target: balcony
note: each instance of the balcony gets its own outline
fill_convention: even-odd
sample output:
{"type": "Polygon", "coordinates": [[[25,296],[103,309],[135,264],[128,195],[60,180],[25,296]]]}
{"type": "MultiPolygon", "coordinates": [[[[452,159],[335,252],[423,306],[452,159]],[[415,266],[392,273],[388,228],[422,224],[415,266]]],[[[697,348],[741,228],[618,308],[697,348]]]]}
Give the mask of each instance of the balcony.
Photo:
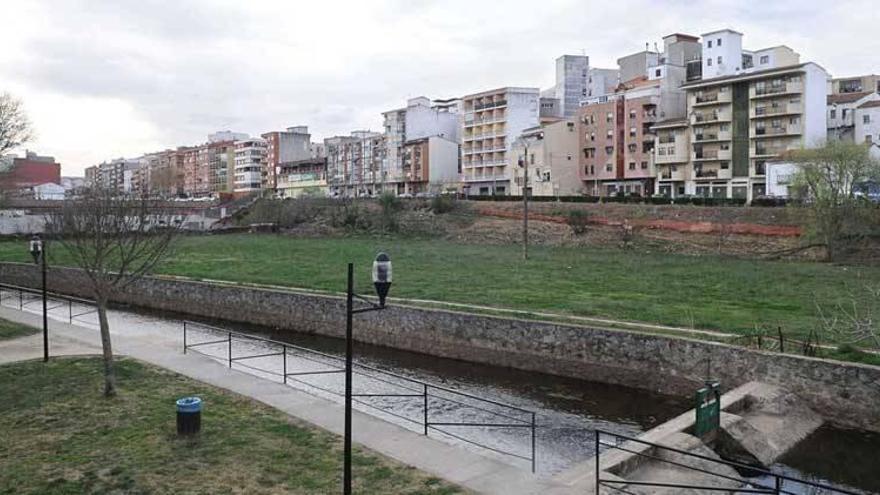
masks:
{"type": "Polygon", "coordinates": [[[696,107],[703,106],[709,106],[719,104],[727,104],[731,102],[730,92],[712,92],[714,93],[702,94],[697,94],[694,99],[692,106],[696,107]]]}
{"type": "Polygon", "coordinates": [[[667,136],[660,136],[658,139],[659,144],[671,144],[676,142],[675,137],[674,135],[671,135],[667,136]]]}
{"type": "Polygon", "coordinates": [[[694,151],[692,154],[692,160],[695,161],[731,160],[731,150],[712,149],[706,150],[694,151]]]}
{"type": "Polygon", "coordinates": [[[756,157],[767,157],[776,156],[784,153],[788,149],[784,146],[764,146],[758,145],[751,149],[751,156],[756,157]]]}
{"type": "Polygon", "coordinates": [[[474,110],[477,111],[488,109],[498,108],[503,107],[507,105],[507,100],[499,100],[480,104],[474,104],[474,110]]]}
{"type": "Polygon", "coordinates": [[[803,93],[803,82],[782,82],[780,83],[770,83],[760,87],[756,84],[750,88],[750,96],[753,98],[765,98],[780,95],[803,93]]]}
{"type": "Polygon", "coordinates": [[[772,127],[755,127],[752,131],[752,138],[759,138],[781,136],[792,136],[801,135],[801,125],[786,125],[788,126],[772,127]]]}
{"type": "Polygon", "coordinates": [[[718,133],[702,132],[704,133],[696,133],[694,136],[694,142],[709,141],[718,141],[718,133]]]}
{"type": "Polygon", "coordinates": [[[729,121],[729,117],[722,113],[718,112],[711,112],[707,113],[695,113],[692,117],[691,124],[697,125],[720,122],[729,121]]]}
{"type": "Polygon", "coordinates": [[[754,119],[757,118],[763,118],[782,115],[798,115],[803,113],[803,105],[799,103],[795,104],[790,103],[774,106],[769,105],[753,107],[750,111],[750,118],[754,119]]]}

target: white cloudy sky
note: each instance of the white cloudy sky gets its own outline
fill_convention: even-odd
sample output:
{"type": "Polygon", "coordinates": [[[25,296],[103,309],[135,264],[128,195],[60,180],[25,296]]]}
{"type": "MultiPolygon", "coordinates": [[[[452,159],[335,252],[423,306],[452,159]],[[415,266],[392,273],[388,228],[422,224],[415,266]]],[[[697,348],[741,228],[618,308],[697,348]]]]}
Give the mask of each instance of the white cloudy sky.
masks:
{"type": "Polygon", "coordinates": [[[85,167],[105,159],[201,142],[210,131],[229,129],[254,134],[298,124],[309,124],[315,139],[363,128],[380,129],[380,111],[401,106],[409,96],[449,97],[505,85],[549,87],[553,82],[555,56],[566,53],[590,55],[591,65],[612,67],[617,57],[639,50],[672,32],[698,34],[726,26],[745,33],[744,46],[751,49],[784,43],[837,76],[880,72],[880,10],[875,1],[760,0],[721,1],[647,0],[316,0],[217,0],[0,0],[0,92],[9,91],[24,99],[39,136],[29,147],[60,159],[64,175],[79,175],[85,167]]]}

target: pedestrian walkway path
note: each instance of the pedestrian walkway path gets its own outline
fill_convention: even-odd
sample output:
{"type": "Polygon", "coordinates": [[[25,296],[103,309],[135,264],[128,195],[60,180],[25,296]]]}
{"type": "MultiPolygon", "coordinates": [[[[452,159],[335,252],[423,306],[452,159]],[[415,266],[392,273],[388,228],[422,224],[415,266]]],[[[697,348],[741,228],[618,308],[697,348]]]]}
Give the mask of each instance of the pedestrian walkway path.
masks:
{"type": "MultiPolygon", "coordinates": [[[[550,495],[591,493],[592,480],[582,480],[572,485],[563,484],[481,455],[461,447],[430,438],[358,411],[353,411],[353,439],[355,443],[478,493],[516,495],[535,494],[550,495]]],[[[117,355],[126,355],[257,400],[293,416],[340,435],[344,429],[342,405],[239,371],[230,369],[207,357],[181,353],[182,340],[170,336],[167,332],[143,330],[122,333],[111,325],[114,350],[117,355]]],[[[100,341],[97,327],[76,326],[50,319],[50,356],[100,354],[100,341]]],[[[42,358],[42,335],[39,334],[0,342],[0,363],[42,358]]],[[[41,326],[41,315],[0,306],[0,317],[36,327],[41,326]]]]}

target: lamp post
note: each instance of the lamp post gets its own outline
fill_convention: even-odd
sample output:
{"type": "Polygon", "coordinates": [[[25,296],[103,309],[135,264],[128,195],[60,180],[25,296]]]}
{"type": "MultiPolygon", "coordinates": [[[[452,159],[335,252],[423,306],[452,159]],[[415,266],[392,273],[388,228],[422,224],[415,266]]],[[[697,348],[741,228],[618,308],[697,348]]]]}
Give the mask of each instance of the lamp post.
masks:
{"type": "Polygon", "coordinates": [[[47,285],[46,281],[47,277],[46,256],[46,252],[45,245],[39,234],[35,234],[29,242],[29,252],[33,257],[35,263],[41,264],[42,289],[43,325],[43,334],[44,362],[48,362],[49,357],[48,336],[47,299],[47,285]]]}
{"type": "Polygon", "coordinates": [[[538,140],[543,139],[543,131],[534,133],[521,135],[516,141],[524,148],[524,157],[518,161],[519,167],[523,167],[523,181],[522,188],[523,210],[523,259],[528,260],[528,207],[529,185],[529,164],[530,160],[529,151],[529,146],[532,140],[538,140]]]}
{"type": "Polygon", "coordinates": [[[348,264],[348,272],[346,310],[346,346],[345,369],[345,411],[344,434],[344,481],[343,491],[344,495],[350,495],[352,482],[351,469],[351,444],[352,430],[351,426],[352,406],[352,373],[353,339],[352,323],[354,314],[380,310],[385,309],[385,303],[392,281],[392,269],[390,259],[386,253],[380,252],[373,263],[372,278],[379,301],[378,304],[355,294],[354,289],[353,262],[348,264]],[[368,304],[368,306],[356,309],[352,306],[355,297],[368,304]]]}

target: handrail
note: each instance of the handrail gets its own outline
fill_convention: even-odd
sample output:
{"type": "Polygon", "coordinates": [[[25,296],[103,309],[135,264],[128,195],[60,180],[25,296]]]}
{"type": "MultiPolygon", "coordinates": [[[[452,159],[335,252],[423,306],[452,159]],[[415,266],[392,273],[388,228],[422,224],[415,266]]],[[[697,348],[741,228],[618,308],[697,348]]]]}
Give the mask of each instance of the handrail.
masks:
{"type": "MultiPolygon", "coordinates": [[[[783,481],[787,481],[837,493],[849,495],[860,495],[856,492],[831,486],[821,483],[796,478],[739,462],[710,457],[676,448],[655,443],[640,439],[597,429],[595,437],[596,460],[595,465],[596,489],[595,494],[599,495],[602,484],[614,484],[642,486],[668,487],[715,491],[724,491],[742,493],[767,493],[797,495],[782,489],[783,481]],[[743,488],[729,489],[714,487],[678,484],[666,482],[637,481],[629,481],[617,479],[601,479],[600,456],[602,446],[627,452],[637,456],[669,464],[689,470],[711,475],[720,478],[742,482],[756,488],[743,488]],[[760,475],[771,477],[775,480],[775,487],[769,487],[752,480],[735,479],[722,474],[660,457],[643,451],[631,450],[624,447],[627,442],[632,442],[648,446],[652,448],[672,452],[687,457],[724,465],[760,475]],[[625,440],[621,444],[601,441],[602,434],[616,439],[625,440]]],[[[609,488],[620,491],[620,489],[609,486],[609,488]]]]}
{"type": "MultiPolygon", "coordinates": [[[[430,429],[495,452],[531,462],[532,473],[536,471],[537,452],[536,437],[536,413],[522,408],[400,375],[368,365],[355,363],[355,373],[374,381],[384,383],[412,393],[370,393],[352,394],[356,398],[376,398],[380,397],[422,399],[422,421],[401,415],[394,411],[354,398],[355,402],[389,415],[423,427],[423,434],[428,435],[430,429]],[[531,443],[529,456],[503,450],[465,438],[438,427],[464,427],[529,429],[531,443]],[[487,421],[483,422],[462,420],[458,421],[431,421],[429,415],[429,399],[456,404],[467,410],[477,411],[499,418],[505,418],[511,422],[487,421]],[[527,419],[465,402],[463,399],[471,400],[527,415],[527,419]],[[398,383],[385,379],[382,375],[404,382],[398,383]],[[458,396],[457,400],[444,394],[458,396]],[[407,384],[419,385],[413,387],[407,384]]],[[[339,374],[341,369],[336,368],[320,370],[288,371],[288,350],[294,351],[293,356],[325,366],[332,367],[343,358],[309,348],[190,320],[182,320],[183,327],[184,353],[190,350],[217,359],[223,359],[231,368],[234,364],[260,372],[281,377],[284,384],[290,380],[329,394],[340,395],[342,393],[296,378],[305,375],[339,374]],[[281,347],[281,351],[233,356],[233,342],[241,340],[255,341],[281,347]],[[242,363],[243,360],[277,356],[283,357],[281,373],[242,363]],[[188,334],[190,328],[205,332],[226,335],[222,339],[189,343],[188,334]],[[196,350],[196,346],[227,344],[226,357],[196,350]],[[313,357],[325,358],[319,360],[313,357]]]]}

